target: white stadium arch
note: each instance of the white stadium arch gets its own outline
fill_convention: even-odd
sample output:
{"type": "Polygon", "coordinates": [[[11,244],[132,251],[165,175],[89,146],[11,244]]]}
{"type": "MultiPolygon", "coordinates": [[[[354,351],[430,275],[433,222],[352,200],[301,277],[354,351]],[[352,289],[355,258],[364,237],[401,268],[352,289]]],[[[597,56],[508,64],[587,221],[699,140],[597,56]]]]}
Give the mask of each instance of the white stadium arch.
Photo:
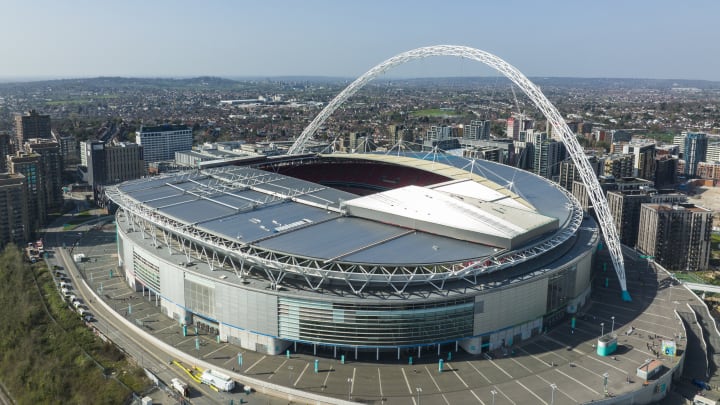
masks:
{"type": "Polygon", "coordinates": [[[332,113],[351,96],[371,80],[391,68],[409,61],[434,56],[454,56],[474,60],[493,68],[508,78],[524,92],[542,112],[552,126],[554,134],[560,136],[574,163],[588,192],[589,197],[597,215],[621,287],[623,300],[632,300],[627,289],[623,258],[619,240],[607,202],[596,176],[588,162],[579,143],[556,108],[550,102],[537,86],[516,68],[497,56],[481,50],[464,46],[439,45],[418,48],[399,54],[380,63],[358,78],[333,99],[314,119],[304,130],[296,141],[288,150],[288,154],[301,154],[305,144],[332,113]]]}

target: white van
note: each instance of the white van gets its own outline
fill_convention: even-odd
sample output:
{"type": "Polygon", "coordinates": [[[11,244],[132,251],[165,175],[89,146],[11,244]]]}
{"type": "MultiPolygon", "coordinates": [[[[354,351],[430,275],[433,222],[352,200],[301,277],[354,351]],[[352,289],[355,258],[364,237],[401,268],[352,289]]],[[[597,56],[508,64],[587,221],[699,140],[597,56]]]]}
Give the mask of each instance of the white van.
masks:
{"type": "Polygon", "coordinates": [[[61,281],[60,284],[59,283],[61,290],[62,288],[67,289],[71,289],[72,287],[70,283],[63,281],[61,281]]]}

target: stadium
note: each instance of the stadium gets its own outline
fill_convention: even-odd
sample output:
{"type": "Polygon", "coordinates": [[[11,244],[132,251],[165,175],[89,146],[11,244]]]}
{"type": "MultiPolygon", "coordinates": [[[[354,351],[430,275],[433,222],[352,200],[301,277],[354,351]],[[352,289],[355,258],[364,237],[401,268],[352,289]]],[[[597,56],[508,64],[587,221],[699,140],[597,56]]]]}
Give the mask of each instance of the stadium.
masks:
{"type": "Polygon", "coordinates": [[[311,350],[316,354],[374,354],[378,359],[452,348],[476,354],[508,346],[536,335],[582,308],[589,296],[594,255],[600,240],[599,228],[570,194],[545,178],[518,169],[488,161],[469,161],[453,155],[393,154],[309,154],[272,157],[248,166],[227,166],[142,179],[107,188],[106,194],[118,207],[116,212],[118,256],[127,284],[149,296],[165,315],[184,325],[194,325],[217,334],[219,339],[267,355],[281,354],[288,350],[311,350]]]}

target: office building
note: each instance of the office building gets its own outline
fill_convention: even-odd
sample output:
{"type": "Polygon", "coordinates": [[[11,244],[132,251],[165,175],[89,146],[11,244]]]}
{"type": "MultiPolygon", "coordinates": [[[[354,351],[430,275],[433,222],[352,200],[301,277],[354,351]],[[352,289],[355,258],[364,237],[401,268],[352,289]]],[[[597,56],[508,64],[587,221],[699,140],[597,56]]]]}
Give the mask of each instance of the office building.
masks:
{"type": "Polygon", "coordinates": [[[191,128],[185,125],[160,125],[162,126],[147,127],[143,126],[136,134],[137,143],[143,147],[143,154],[145,163],[174,160],[175,156],[175,152],[192,150],[193,136],[191,128]]]}
{"type": "Polygon", "coordinates": [[[0,249],[12,242],[18,246],[22,247],[29,238],[30,226],[29,220],[27,188],[25,182],[25,178],[22,174],[4,173],[0,173],[0,249]]]}
{"type": "Polygon", "coordinates": [[[107,145],[100,141],[87,142],[86,148],[87,152],[88,183],[94,187],[100,185],[109,185],[121,182],[140,178],[146,174],[145,167],[145,163],[143,159],[143,147],[137,144],[131,143],[121,143],[117,145],[107,145]]]}
{"type": "Polygon", "coordinates": [[[51,128],[51,123],[50,116],[40,114],[34,109],[25,114],[15,114],[16,140],[16,145],[20,148],[28,139],[35,138],[52,139],[51,128]]]}
{"type": "Polygon", "coordinates": [[[644,254],[653,256],[654,260],[669,270],[678,271],[698,271],[707,269],[710,256],[710,249],[713,214],[710,210],[690,204],[642,204],[641,209],[637,249],[644,254]]]}

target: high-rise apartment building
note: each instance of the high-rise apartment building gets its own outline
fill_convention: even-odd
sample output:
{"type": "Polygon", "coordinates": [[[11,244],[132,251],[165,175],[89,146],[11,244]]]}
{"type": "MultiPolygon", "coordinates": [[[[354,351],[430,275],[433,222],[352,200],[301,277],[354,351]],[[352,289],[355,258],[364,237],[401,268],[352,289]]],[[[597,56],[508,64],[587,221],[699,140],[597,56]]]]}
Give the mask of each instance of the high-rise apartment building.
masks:
{"type": "Polygon", "coordinates": [[[56,210],[61,208],[63,204],[62,181],[63,161],[58,142],[42,139],[30,139],[24,146],[25,152],[29,155],[38,155],[40,162],[39,169],[41,172],[39,177],[42,181],[39,184],[40,190],[44,195],[45,206],[47,210],[56,210]]]}
{"type": "Polygon", "coordinates": [[[547,139],[547,133],[535,134],[534,151],[533,172],[539,176],[551,179],[559,174],[559,163],[564,157],[564,145],[552,139],[547,139]]]}
{"type": "Polygon", "coordinates": [[[655,179],[655,188],[659,189],[667,187],[673,187],[678,181],[678,159],[670,155],[663,155],[656,158],[654,181],[655,179]]]}
{"type": "Polygon", "coordinates": [[[0,173],[4,173],[8,171],[7,168],[7,156],[13,154],[13,147],[12,140],[10,134],[6,133],[0,133],[0,173]]]}
{"type": "MultiPolygon", "coordinates": [[[[403,125],[390,125],[388,128],[390,133],[390,137],[393,147],[400,143],[411,143],[414,141],[412,131],[411,129],[406,127],[403,125]]],[[[412,145],[405,145],[405,149],[410,149],[412,145]]]]}
{"type": "Polygon", "coordinates": [[[529,129],[533,129],[534,125],[534,121],[527,119],[524,115],[520,114],[517,116],[513,116],[507,119],[507,124],[506,137],[515,140],[520,140],[520,133],[528,130],[529,129]]]}
{"type": "Polygon", "coordinates": [[[453,128],[449,126],[434,126],[433,124],[427,132],[426,137],[426,141],[441,141],[449,139],[453,137],[453,128]]]}
{"type": "Polygon", "coordinates": [[[7,163],[9,172],[15,174],[22,174],[25,178],[25,185],[27,189],[27,201],[29,221],[30,227],[29,234],[40,228],[45,222],[47,212],[46,207],[46,195],[44,191],[44,180],[41,160],[41,156],[37,154],[28,155],[17,151],[15,155],[8,156],[7,163]]]}
{"type": "Polygon", "coordinates": [[[618,191],[608,191],[606,195],[610,212],[613,218],[614,224],[618,233],[621,243],[630,247],[634,248],[636,244],[639,230],[640,214],[641,205],[648,203],[683,203],[687,201],[687,195],[679,193],[660,193],[655,190],[645,186],[639,189],[618,191]]]}
{"type": "Polygon", "coordinates": [[[604,171],[603,175],[608,176],[612,176],[617,179],[627,177],[633,177],[634,165],[634,155],[628,154],[614,154],[605,158],[604,165],[604,171]]]}
{"type": "Polygon", "coordinates": [[[137,143],[143,147],[143,156],[146,163],[174,160],[175,152],[192,150],[193,138],[192,130],[187,125],[162,125],[151,127],[141,127],[140,131],[136,131],[136,137],[137,143]]]}
{"type": "Polygon", "coordinates": [[[73,135],[59,135],[55,137],[55,141],[59,144],[60,150],[61,155],[65,164],[74,164],[79,162],[79,154],[78,143],[73,135]]]}
{"type": "MultiPolygon", "coordinates": [[[[574,163],[570,158],[567,158],[559,163],[559,178],[558,182],[560,186],[572,192],[573,181],[582,181],[579,172],[574,163]]],[[[595,156],[587,156],[587,160],[596,176],[600,173],[601,168],[603,168],[603,162],[595,156]]]]}
{"type": "Polygon", "coordinates": [[[35,138],[40,138],[49,139],[52,137],[51,132],[51,123],[50,116],[40,114],[35,110],[30,110],[27,114],[15,114],[16,138],[16,145],[20,148],[28,139],[35,138]]]}
{"type": "Polygon", "coordinates": [[[491,121],[487,120],[474,120],[464,127],[463,134],[463,139],[474,140],[489,140],[490,138],[491,121]]]}
{"type": "Polygon", "coordinates": [[[10,243],[14,243],[19,246],[23,246],[29,238],[30,228],[28,206],[27,189],[24,176],[20,174],[4,173],[0,173],[0,249],[10,243]]]}
{"type": "Polygon", "coordinates": [[[711,163],[720,162],[720,141],[714,140],[708,142],[707,149],[706,157],[705,161],[711,163]]]}
{"type": "Polygon", "coordinates": [[[709,262],[713,214],[710,210],[690,204],[642,204],[641,209],[637,247],[639,251],[646,255],[654,256],[654,260],[666,268],[677,271],[691,271],[706,270],[709,262]]]}
{"type": "Polygon", "coordinates": [[[708,139],[705,133],[685,133],[683,160],[685,160],[685,167],[684,174],[686,178],[694,178],[697,174],[697,167],[700,162],[704,162],[706,160],[706,156],[708,144],[708,139]]]}
{"type": "Polygon", "coordinates": [[[649,180],[654,180],[656,159],[656,150],[654,142],[630,142],[632,143],[623,145],[623,154],[630,154],[634,156],[633,163],[633,176],[649,180]]]}

